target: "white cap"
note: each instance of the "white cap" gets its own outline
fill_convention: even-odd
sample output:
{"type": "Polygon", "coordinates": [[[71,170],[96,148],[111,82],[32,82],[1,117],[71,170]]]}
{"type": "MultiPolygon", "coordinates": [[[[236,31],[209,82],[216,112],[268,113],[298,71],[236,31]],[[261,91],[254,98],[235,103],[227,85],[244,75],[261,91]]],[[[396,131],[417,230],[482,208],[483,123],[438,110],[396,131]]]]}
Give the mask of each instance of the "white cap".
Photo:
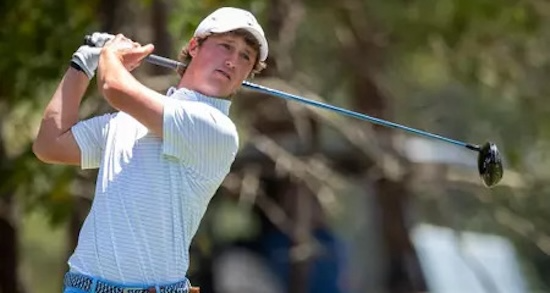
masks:
{"type": "Polygon", "coordinates": [[[194,33],[194,37],[205,37],[213,33],[223,33],[233,31],[239,29],[243,29],[251,33],[255,37],[258,42],[260,51],[259,53],[260,61],[266,61],[268,54],[268,43],[262,28],[252,13],[243,9],[230,7],[222,7],[213,12],[201,21],[194,33]]]}

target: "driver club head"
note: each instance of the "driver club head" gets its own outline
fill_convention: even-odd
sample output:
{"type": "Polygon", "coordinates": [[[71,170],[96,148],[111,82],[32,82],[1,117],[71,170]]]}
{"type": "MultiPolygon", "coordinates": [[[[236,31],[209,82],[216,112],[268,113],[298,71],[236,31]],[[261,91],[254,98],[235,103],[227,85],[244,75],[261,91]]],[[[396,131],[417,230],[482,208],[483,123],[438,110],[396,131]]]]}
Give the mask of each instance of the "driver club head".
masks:
{"type": "Polygon", "coordinates": [[[478,170],[484,184],[488,187],[492,187],[496,185],[501,179],[503,175],[502,159],[499,151],[495,144],[490,142],[487,142],[479,148],[478,161],[478,170]]]}

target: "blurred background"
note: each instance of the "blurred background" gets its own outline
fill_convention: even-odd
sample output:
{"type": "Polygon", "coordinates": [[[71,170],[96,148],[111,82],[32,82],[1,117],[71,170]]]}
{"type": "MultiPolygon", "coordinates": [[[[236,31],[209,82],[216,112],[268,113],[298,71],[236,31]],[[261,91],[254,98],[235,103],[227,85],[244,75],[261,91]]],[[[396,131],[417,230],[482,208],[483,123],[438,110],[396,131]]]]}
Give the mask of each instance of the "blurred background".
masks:
{"type": "MultiPolygon", "coordinates": [[[[192,246],[189,278],[205,292],[325,293],[478,292],[550,292],[550,144],[550,65],[550,2],[543,0],[247,0],[231,1],[209,0],[1,0],[0,13],[0,293],[61,293],[62,275],[93,197],[95,172],[42,164],[30,150],[43,109],[84,36],[94,31],[121,33],[143,43],[154,43],[158,55],[175,58],[201,19],[220,5],[247,8],[258,16],[270,40],[269,67],[253,82],[464,141],[481,144],[491,140],[498,145],[506,162],[503,182],[491,189],[484,188],[477,174],[476,153],[321,110],[243,89],[234,102],[230,113],[240,128],[241,148],[232,170],[212,201],[192,246]]],[[[134,72],[144,84],[163,92],[178,80],[176,73],[146,64],[134,72]]],[[[82,106],[82,119],[111,110],[97,93],[94,81],[82,106]]]]}

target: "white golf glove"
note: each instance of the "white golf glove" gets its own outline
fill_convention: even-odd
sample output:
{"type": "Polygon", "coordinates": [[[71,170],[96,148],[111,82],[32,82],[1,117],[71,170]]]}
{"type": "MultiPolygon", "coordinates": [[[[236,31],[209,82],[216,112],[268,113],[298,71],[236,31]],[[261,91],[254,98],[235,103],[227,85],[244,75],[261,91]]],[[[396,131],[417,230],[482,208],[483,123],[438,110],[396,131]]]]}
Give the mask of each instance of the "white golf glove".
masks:
{"type": "Polygon", "coordinates": [[[72,56],[71,62],[75,64],[87,75],[90,80],[95,76],[95,72],[98,66],[100,51],[101,53],[101,47],[105,45],[106,42],[114,38],[115,36],[111,34],[105,33],[96,32],[91,35],[90,41],[95,45],[95,47],[84,45],[80,46],[76,52],[72,56]]]}

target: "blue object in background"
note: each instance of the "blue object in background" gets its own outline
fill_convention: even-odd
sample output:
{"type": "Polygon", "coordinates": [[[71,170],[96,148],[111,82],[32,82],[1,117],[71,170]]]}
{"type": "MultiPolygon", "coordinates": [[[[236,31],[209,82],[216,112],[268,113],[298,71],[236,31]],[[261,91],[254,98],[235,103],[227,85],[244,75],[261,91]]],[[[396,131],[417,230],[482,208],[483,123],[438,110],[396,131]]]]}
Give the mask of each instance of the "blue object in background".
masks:
{"type": "MultiPolygon", "coordinates": [[[[341,275],[345,267],[344,262],[345,258],[342,252],[344,247],[334,235],[327,229],[319,229],[312,232],[315,238],[322,247],[321,253],[315,257],[310,263],[310,274],[308,277],[309,293],[342,293],[343,291],[339,284],[341,275]]],[[[287,236],[276,229],[272,229],[261,238],[261,251],[269,265],[273,270],[274,274],[278,277],[285,288],[289,287],[289,277],[291,265],[290,258],[291,241],[287,236]]]]}

